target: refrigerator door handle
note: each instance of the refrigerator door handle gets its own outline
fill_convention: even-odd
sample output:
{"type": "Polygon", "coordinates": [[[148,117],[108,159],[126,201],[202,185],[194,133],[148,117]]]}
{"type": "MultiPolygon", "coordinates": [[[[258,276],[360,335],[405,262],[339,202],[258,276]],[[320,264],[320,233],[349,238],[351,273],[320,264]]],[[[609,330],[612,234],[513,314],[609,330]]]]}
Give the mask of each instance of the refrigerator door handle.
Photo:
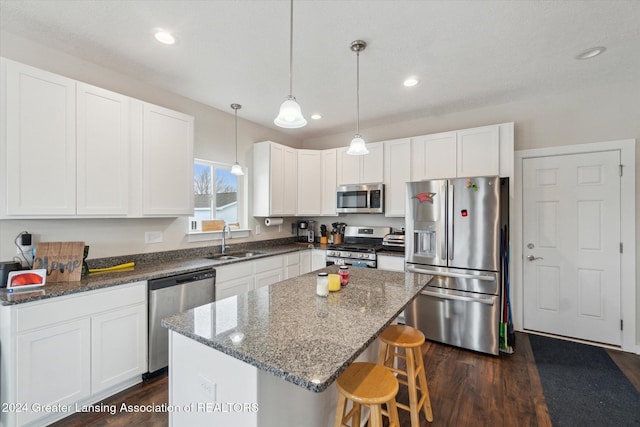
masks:
{"type": "Polygon", "coordinates": [[[454,196],[454,187],[449,180],[448,184],[448,188],[447,201],[448,207],[447,212],[448,234],[447,238],[448,252],[448,259],[453,261],[454,257],[454,223],[453,218],[454,196]]]}
{"type": "Polygon", "coordinates": [[[468,302],[475,302],[487,305],[493,305],[495,297],[481,298],[468,297],[464,296],[445,294],[440,293],[436,292],[426,291],[422,290],[421,295],[433,297],[440,299],[452,300],[468,302]]]}
{"type": "MultiPolygon", "coordinates": [[[[440,217],[441,218],[440,225],[440,230],[438,230],[438,238],[440,241],[440,250],[439,259],[446,260],[448,255],[447,254],[447,199],[445,195],[444,203],[439,204],[441,208],[440,217]]],[[[441,184],[441,192],[446,195],[446,191],[447,181],[441,184]]]]}
{"type": "Polygon", "coordinates": [[[423,274],[428,274],[434,276],[440,276],[457,278],[472,279],[487,281],[495,281],[497,277],[486,275],[476,275],[460,273],[456,273],[441,271],[429,270],[425,270],[417,268],[412,266],[408,266],[407,269],[408,272],[423,274]]]}

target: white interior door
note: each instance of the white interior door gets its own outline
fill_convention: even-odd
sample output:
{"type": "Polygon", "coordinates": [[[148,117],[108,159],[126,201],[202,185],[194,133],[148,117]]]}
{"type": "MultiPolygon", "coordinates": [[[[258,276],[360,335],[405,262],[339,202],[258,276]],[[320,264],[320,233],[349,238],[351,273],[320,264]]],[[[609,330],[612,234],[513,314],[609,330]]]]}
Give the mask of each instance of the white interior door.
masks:
{"type": "Polygon", "coordinates": [[[621,283],[620,256],[621,229],[620,200],[620,151],[610,151],[523,159],[523,199],[524,329],[532,330],[615,345],[621,345],[620,310],[621,283]]]}

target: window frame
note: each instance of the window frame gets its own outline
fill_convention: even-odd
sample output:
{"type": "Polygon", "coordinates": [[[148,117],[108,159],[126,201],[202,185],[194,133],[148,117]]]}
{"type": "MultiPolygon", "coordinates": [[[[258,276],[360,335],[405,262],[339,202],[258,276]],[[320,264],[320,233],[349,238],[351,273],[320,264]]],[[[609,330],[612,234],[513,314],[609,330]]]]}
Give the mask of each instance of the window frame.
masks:
{"type": "MultiPolygon", "coordinates": [[[[231,233],[232,237],[248,237],[250,233],[248,222],[248,172],[247,168],[243,167],[244,175],[237,175],[237,192],[238,212],[237,219],[240,226],[231,228],[231,233]]],[[[211,240],[217,240],[222,238],[222,231],[203,231],[192,228],[192,224],[195,214],[194,210],[194,215],[188,216],[187,233],[189,242],[211,240]]],[[[194,158],[194,170],[196,164],[208,165],[213,168],[212,180],[215,175],[215,169],[219,168],[229,170],[233,165],[221,162],[198,158],[194,158]]],[[[195,197],[195,193],[192,188],[192,197],[195,197]]]]}

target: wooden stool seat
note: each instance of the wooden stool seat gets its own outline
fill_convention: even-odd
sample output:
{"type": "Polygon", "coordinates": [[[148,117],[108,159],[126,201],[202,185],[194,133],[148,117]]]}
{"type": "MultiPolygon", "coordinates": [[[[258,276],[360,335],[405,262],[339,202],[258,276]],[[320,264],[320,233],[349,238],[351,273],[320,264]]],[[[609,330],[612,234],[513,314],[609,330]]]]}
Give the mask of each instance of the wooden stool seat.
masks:
{"type": "Polygon", "coordinates": [[[378,363],[390,371],[407,378],[406,380],[399,378],[398,382],[408,387],[409,401],[409,406],[397,402],[397,407],[410,412],[412,427],[419,427],[419,414],[422,409],[428,422],[433,421],[433,417],[422,355],[422,344],[426,341],[423,333],[415,328],[403,325],[391,325],[384,330],[380,336],[381,345],[378,363]],[[405,360],[406,369],[402,370],[395,367],[395,362],[398,357],[405,360]],[[418,389],[422,394],[418,400],[418,389]],[[397,351],[402,348],[402,352],[397,351]]]}
{"type": "Polygon", "coordinates": [[[392,373],[382,366],[372,363],[354,362],[337,379],[336,384],[339,394],[334,427],[344,426],[346,422],[353,421],[352,427],[360,427],[361,405],[367,406],[371,409],[370,427],[382,427],[382,414],[389,416],[389,426],[400,427],[395,398],[399,388],[398,381],[392,373]],[[353,403],[351,410],[345,415],[347,404],[349,400],[353,403]],[[387,406],[387,411],[382,410],[383,403],[387,406]]]}

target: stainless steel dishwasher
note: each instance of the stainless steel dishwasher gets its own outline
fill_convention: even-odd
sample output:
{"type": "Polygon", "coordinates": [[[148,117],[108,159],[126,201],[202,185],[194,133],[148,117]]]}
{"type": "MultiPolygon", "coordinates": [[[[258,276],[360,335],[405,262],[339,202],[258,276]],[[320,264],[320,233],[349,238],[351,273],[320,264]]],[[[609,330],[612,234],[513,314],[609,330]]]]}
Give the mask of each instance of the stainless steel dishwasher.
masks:
{"type": "Polygon", "coordinates": [[[215,282],[216,272],[213,267],[193,272],[156,279],[148,280],[149,317],[148,326],[149,330],[148,341],[148,369],[150,374],[160,370],[168,366],[168,330],[161,325],[161,320],[174,314],[188,310],[192,308],[210,303],[215,300],[215,282]]]}

